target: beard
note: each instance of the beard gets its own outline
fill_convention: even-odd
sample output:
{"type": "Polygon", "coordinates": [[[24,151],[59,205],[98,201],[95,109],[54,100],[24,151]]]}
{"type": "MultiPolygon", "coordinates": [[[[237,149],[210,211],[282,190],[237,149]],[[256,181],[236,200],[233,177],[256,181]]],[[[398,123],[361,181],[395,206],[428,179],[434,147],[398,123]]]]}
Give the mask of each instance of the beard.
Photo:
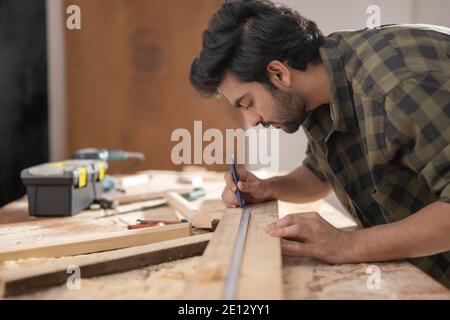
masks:
{"type": "Polygon", "coordinates": [[[296,133],[305,120],[307,116],[306,106],[303,98],[299,92],[289,91],[287,92],[283,92],[273,87],[270,91],[276,109],[274,113],[274,117],[277,121],[265,121],[260,123],[267,128],[272,125],[280,128],[288,134],[296,133]]]}

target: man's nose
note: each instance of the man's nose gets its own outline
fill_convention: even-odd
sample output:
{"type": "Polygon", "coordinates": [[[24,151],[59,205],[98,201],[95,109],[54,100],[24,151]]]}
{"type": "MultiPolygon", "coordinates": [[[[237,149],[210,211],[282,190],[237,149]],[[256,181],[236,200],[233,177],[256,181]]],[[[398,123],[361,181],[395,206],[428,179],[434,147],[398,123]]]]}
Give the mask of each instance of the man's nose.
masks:
{"type": "Polygon", "coordinates": [[[251,111],[245,111],[243,112],[247,122],[253,126],[257,126],[262,120],[263,122],[263,118],[254,111],[253,110],[251,111]]]}

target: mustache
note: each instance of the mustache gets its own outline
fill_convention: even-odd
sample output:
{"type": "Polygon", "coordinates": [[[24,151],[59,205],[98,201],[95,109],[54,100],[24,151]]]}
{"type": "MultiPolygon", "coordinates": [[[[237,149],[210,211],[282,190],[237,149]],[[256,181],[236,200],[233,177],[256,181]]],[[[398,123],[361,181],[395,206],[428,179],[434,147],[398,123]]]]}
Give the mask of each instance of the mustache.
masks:
{"type": "Polygon", "coordinates": [[[268,121],[261,121],[257,123],[257,125],[261,125],[265,128],[269,128],[270,126],[274,124],[274,122],[268,121]]]}
{"type": "MultiPolygon", "coordinates": [[[[298,121],[294,121],[283,123],[278,123],[279,127],[276,128],[281,129],[287,133],[292,133],[296,132],[299,128],[303,121],[303,119],[298,121]]],[[[270,126],[274,126],[275,128],[274,124],[276,124],[276,122],[268,121],[261,121],[257,123],[257,125],[261,125],[265,128],[270,128],[270,126]]]]}

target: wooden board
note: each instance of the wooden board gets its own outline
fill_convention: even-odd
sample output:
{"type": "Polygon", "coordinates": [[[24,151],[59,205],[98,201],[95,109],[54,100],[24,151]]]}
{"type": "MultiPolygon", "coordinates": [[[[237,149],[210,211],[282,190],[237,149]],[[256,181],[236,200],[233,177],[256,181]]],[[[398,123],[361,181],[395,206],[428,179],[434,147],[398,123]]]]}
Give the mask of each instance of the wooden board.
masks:
{"type": "Polygon", "coordinates": [[[151,192],[127,193],[123,194],[119,193],[115,194],[104,194],[101,198],[111,201],[117,201],[119,205],[132,204],[138,202],[149,201],[147,200],[163,199],[167,191],[175,192],[181,194],[187,193],[192,191],[192,187],[181,187],[174,189],[155,192],[151,192]]]}
{"type": "Polygon", "coordinates": [[[237,293],[237,299],[283,299],[282,272],[282,257],[280,239],[269,236],[265,231],[265,227],[269,224],[277,220],[278,216],[277,202],[272,202],[267,204],[259,205],[253,207],[250,214],[250,226],[248,230],[241,270],[241,276],[237,293]]]}
{"type": "MultiPolygon", "coordinates": [[[[450,299],[450,291],[405,260],[385,263],[329,265],[308,258],[283,256],[284,299],[450,299]],[[367,287],[368,274],[366,269],[373,264],[381,269],[381,289],[372,290],[367,287]]],[[[68,290],[65,285],[20,296],[21,299],[166,299],[171,300],[183,298],[184,288],[189,285],[192,277],[201,262],[201,256],[142,268],[127,272],[112,274],[108,276],[91,278],[83,282],[81,290],[68,290]],[[126,289],[120,289],[123,283],[127,283],[126,289]]],[[[46,233],[46,240],[51,230],[55,230],[74,233],[78,230],[88,229],[96,233],[106,230],[110,232],[121,226],[109,224],[112,218],[95,220],[103,223],[94,227],[91,220],[84,214],[72,218],[34,219],[35,232],[46,233]],[[70,232],[65,228],[71,223],[70,232]],[[75,222],[82,224],[75,228],[75,222]]],[[[330,223],[341,228],[351,226],[355,224],[323,199],[315,203],[305,204],[288,204],[279,201],[279,213],[280,217],[290,213],[317,211],[330,223]]],[[[88,257],[113,253],[114,252],[97,253],[86,256],[77,256],[54,259],[33,259],[9,263],[0,264],[0,278],[8,274],[26,276],[25,269],[41,267],[51,271],[50,265],[62,263],[79,265],[88,257]]],[[[26,215],[26,207],[19,202],[0,210],[0,233],[12,228],[19,239],[19,235],[32,232],[31,230],[19,232],[22,228],[15,224],[8,224],[7,220],[17,221],[21,217],[26,215]]],[[[0,235],[0,246],[5,248],[5,238],[0,235]]],[[[155,215],[140,217],[149,219],[164,218],[155,215]]],[[[55,233],[50,239],[61,239],[55,233]]],[[[174,219],[169,211],[166,219],[174,219]]],[[[32,220],[24,224],[32,226],[32,220]]],[[[217,199],[221,198],[219,190],[217,199]]],[[[13,243],[10,238],[7,243],[13,243]]],[[[135,218],[128,221],[134,222],[135,218]]],[[[210,209],[219,210],[215,207],[210,209]]],[[[134,248],[119,250],[130,250],[134,248]]]]}
{"type": "Polygon", "coordinates": [[[180,219],[181,218],[185,219],[191,223],[193,227],[205,229],[209,229],[213,228],[213,224],[214,220],[220,220],[224,212],[204,212],[200,210],[197,206],[187,200],[177,193],[173,192],[166,192],[165,196],[169,205],[177,211],[181,215],[180,219]]]}
{"type": "Polygon", "coordinates": [[[65,283],[70,275],[67,272],[67,267],[75,265],[79,267],[81,279],[121,272],[174,260],[190,257],[202,254],[212,236],[211,232],[204,234],[137,247],[129,248],[94,254],[87,256],[77,257],[77,260],[71,260],[69,265],[68,261],[63,261],[49,265],[40,266],[18,272],[15,270],[0,275],[0,296],[14,296],[35,291],[65,283]]]}
{"type": "Polygon", "coordinates": [[[56,257],[76,255],[90,253],[141,245],[188,236],[191,234],[191,225],[187,223],[181,223],[176,225],[169,225],[145,229],[135,230],[130,230],[103,235],[99,235],[88,237],[83,237],[82,239],[56,243],[52,244],[26,245],[20,245],[12,248],[0,249],[0,262],[30,258],[56,257]]]}
{"type": "MultiPolygon", "coordinates": [[[[249,224],[241,268],[241,272],[236,297],[238,299],[283,299],[282,274],[282,261],[280,239],[271,237],[265,233],[264,229],[267,224],[276,220],[278,216],[277,202],[270,202],[251,206],[249,224]]],[[[189,281],[184,299],[221,299],[223,294],[225,281],[233,250],[241,215],[243,209],[228,209],[223,216],[203,256],[197,274],[189,281]]]]}

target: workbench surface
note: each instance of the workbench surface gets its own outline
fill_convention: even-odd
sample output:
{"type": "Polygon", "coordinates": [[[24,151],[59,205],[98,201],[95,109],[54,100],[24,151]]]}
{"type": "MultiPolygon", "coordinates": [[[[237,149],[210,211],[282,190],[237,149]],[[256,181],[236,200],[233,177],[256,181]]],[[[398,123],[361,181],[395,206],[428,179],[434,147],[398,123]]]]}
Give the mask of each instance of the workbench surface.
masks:
{"type": "MultiPolygon", "coordinates": [[[[283,256],[283,269],[284,293],[286,299],[450,299],[450,291],[418,269],[405,261],[400,261],[384,263],[329,265],[307,258],[283,256]],[[373,271],[379,272],[381,281],[379,288],[373,288],[370,281],[373,271]]],[[[125,215],[107,216],[103,210],[88,211],[70,218],[34,218],[28,216],[26,198],[14,202],[0,209],[0,248],[10,248],[17,244],[54,242],[59,240],[77,239],[85,235],[107,233],[126,229],[126,225],[139,218],[172,220],[175,212],[170,208],[159,208],[125,215]]],[[[195,273],[200,257],[193,257],[127,272],[82,280],[80,289],[69,289],[64,285],[17,297],[21,299],[180,299],[188,279],[195,273]]],[[[334,226],[342,228],[356,227],[355,222],[324,200],[306,204],[291,204],[280,202],[279,207],[280,216],[295,212],[316,211],[334,226]]],[[[7,261],[0,265],[0,279],[3,272],[19,271],[39,265],[52,264],[65,259],[68,264],[76,264],[83,256],[52,259],[30,259],[19,261],[7,261]]],[[[224,183],[218,181],[213,183],[205,183],[208,192],[203,209],[210,211],[225,209],[219,198],[224,183]]]]}

